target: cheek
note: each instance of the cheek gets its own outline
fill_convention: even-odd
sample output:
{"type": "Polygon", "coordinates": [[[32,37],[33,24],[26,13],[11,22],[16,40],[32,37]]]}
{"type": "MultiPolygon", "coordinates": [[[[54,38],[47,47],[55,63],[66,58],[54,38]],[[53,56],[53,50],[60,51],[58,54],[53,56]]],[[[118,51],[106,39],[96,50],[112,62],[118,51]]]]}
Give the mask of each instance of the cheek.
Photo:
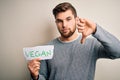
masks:
{"type": "Polygon", "coordinates": [[[70,21],[69,24],[70,27],[74,27],[76,24],[77,23],[73,20],[74,21],[70,21]]]}
{"type": "Polygon", "coordinates": [[[59,31],[61,29],[62,25],[60,24],[56,24],[56,25],[59,31]]]}
{"type": "Polygon", "coordinates": [[[59,27],[62,25],[60,23],[56,23],[56,26],[59,27]]]}

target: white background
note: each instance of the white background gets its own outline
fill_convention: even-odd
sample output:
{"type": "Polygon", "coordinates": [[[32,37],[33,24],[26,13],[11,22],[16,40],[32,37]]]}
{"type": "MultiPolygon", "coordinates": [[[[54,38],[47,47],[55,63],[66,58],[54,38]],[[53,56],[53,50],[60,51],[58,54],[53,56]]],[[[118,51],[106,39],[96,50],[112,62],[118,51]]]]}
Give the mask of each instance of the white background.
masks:
{"type": "MultiPolygon", "coordinates": [[[[58,3],[62,2],[67,1],[73,4],[77,10],[79,17],[87,18],[92,20],[100,25],[105,29],[110,32],[114,35],[120,40],[120,31],[119,33],[120,27],[120,0],[0,0],[0,80],[29,80],[30,76],[29,72],[27,68],[27,62],[24,57],[22,48],[23,49],[25,47],[29,47],[36,46],[44,44],[48,42],[59,35],[56,26],[54,22],[54,17],[52,14],[52,10],[58,3]]],[[[95,80],[120,80],[120,59],[113,60],[105,59],[101,59],[97,61],[95,77],[95,80]]]]}

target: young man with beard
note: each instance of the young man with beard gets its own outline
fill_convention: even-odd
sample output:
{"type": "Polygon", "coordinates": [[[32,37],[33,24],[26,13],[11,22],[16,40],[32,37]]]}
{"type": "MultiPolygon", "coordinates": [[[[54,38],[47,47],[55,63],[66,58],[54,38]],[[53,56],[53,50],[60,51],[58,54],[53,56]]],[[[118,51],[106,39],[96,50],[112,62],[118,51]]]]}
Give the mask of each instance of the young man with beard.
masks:
{"type": "Polygon", "coordinates": [[[87,19],[83,19],[78,17],[75,9],[70,3],[66,2],[65,2],[57,5],[53,10],[53,12],[55,19],[56,24],[61,36],[55,39],[48,44],[54,45],[54,55],[52,59],[50,60],[45,60],[41,61],[40,59],[35,59],[28,62],[28,67],[32,77],[32,79],[37,80],[92,80],[94,79],[95,69],[97,59],[102,58],[109,58],[111,59],[120,58],[120,41],[117,39],[112,35],[103,29],[97,24],[87,19]],[[92,37],[94,38],[86,38],[90,35],[94,36],[92,37]],[[83,35],[79,35],[78,32],[82,34],[83,35]]]}

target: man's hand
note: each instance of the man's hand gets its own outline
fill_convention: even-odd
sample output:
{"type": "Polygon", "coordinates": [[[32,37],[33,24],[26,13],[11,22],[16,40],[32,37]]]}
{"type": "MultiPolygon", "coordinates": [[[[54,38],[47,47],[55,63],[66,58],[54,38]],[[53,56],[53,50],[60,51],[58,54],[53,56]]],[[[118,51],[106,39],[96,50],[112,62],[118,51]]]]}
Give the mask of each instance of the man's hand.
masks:
{"type": "Polygon", "coordinates": [[[85,41],[86,37],[94,33],[95,33],[96,29],[96,24],[93,22],[87,19],[78,18],[77,23],[78,28],[77,26],[78,30],[78,32],[82,33],[82,37],[81,41],[82,45],[85,41]]]}
{"type": "Polygon", "coordinates": [[[40,59],[32,59],[34,60],[30,60],[28,63],[28,68],[33,78],[37,80],[39,74],[40,64],[40,59]]]}

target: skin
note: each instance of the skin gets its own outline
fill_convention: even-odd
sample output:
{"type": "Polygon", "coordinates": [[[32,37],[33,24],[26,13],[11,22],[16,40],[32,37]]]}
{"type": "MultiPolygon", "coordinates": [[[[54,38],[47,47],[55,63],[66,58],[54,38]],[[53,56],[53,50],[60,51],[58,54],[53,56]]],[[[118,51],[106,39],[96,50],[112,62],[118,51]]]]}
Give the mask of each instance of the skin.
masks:
{"type": "Polygon", "coordinates": [[[95,33],[96,29],[96,24],[93,22],[87,19],[83,19],[78,17],[74,17],[74,16],[71,11],[72,10],[67,10],[66,12],[62,12],[57,14],[56,19],[56,24],[59,31],[61,35],[60,38],[62,41],[71,41],[75,39],[75,37],[76,39],[78,35],[77,32],[76,27],[77,25],[78,32],[83,34],[82,35],[81,43],[84,43],[87,36],[89,36],[91,34],[95,33]]]}
{"type": "MultiPolygon", "coordinates": [[[[61,36],[59,37],[61,41],[68,42],[66,41],[71,41],[78,37],[78,35],[77,31],[82,34],[81,44],[82,42],[82,45],[85,41],[86,37],[94,33],[95,33],[96,29],[96,24],[93,22],[87,19],[83,19],[78,17],[74,17],[74,16],[71,11],[72,10],[66,10],[68,11],[58,13],[56,16],[55,20],[56,20],[55,22],[57,26],[59,33],[60,31],[61,36]],[[76,30],[77,29],[79,30],[76,30]]],[[[36,79],[38,78],[40,67],[40,59],[34,59],[28,62],[28,68],[32,76],[36,79]]]]}
{"type": "Polygon", "coordinates": [[[62,12],[57,14],[56,18],[56,22],[55,20],[59,33],[60,31],[61,36],[60,37],[61,40],[67,42],[65,41],[70,41],[74,39],[78,36],[76,29],[76,22],[77,18],[75,18],[71,11],[72,10],[67,10],[66,12],[62,12]]]}
{"type": "Polygon", "coordinates": [[[27,63],[29,64],[27,65],[29,70],[31,74],[34,78],[35,79],[37,80],[39,74],[40,66],[40,59],[38,58],[36,59],[31,60],[27,63]]]}

